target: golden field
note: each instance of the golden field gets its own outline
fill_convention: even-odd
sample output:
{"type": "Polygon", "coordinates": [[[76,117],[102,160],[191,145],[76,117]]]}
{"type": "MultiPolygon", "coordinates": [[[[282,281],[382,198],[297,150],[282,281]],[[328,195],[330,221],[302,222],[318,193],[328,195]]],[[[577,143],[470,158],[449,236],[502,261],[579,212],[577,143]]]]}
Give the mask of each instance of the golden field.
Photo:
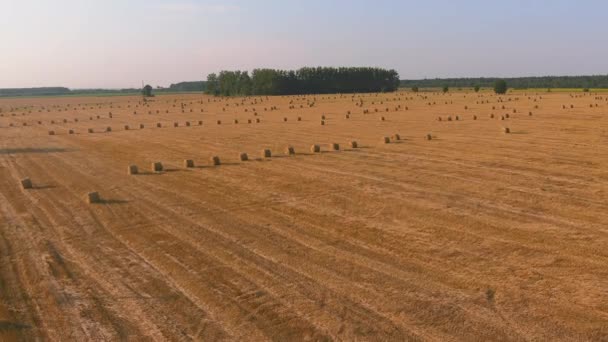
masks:
{"type": "Polygon", "coordinates": [[[486,92],[415,93],[403,92],[388,94],[284,96],[221,99],[197,94],[162,95],[143,103],[141,97],[0,98],[0,341],[166,340],[279,340],[363,340],[386,341],[419,340],[608,341],[608,95],[523,92],[499,96],[486,92]],[[88,192],[99,192],[100,202],[89,204],[84,197],[88,192]],[[162,162],[163,172],[152,172],[151,163],[162,162]],[[28,177],[34,187],[23,190],[21,180],[28,177]],[[128,175],[128,165],[138,165],[139,174],[128,175]],[[222,165],[211,165],[210,157],[219,156],[222,165]],[[262,158],[262,149],[271,149],[272,157],[262,158]],[[321,153],[311,153],[313,143],[321,146],[321,153]],[[285,154],[286,146],[294,147],[295,155],[285,154]],[[249,161],[239,160],[242,152],[248,153],[249,161]],[[194,167],[184,167],[187,159],[194,161],[194,167]]]}

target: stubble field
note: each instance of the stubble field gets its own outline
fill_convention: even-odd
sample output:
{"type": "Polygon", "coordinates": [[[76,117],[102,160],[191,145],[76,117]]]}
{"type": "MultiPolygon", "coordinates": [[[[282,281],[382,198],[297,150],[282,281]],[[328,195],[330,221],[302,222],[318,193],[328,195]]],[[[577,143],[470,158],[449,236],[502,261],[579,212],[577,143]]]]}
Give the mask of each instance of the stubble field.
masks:
{"type": "Polygon", "coordinates": [[[608,95],[520,92],[499,96],[485,92],[421,93],[402,92],[390,94],[292,96],[219,99],[197,94],[159,95],[145,105],[139,97],[83,97],[0,99],[0,340],[44,340],[67,341],[102,340],[385,340],[608,340],[608,95]],[[101,203],[87,204],[85,193],[98,191],[101,203]],[[163,162],[164,172],[151,172],[152,162],[163,162]],[[29,177],[34,188],[22,189],[20,180],[29,177]],[[128,165],[138,165],[139,175],[128,175],[128,165]],[[212,155],[221,158],[219,167],[210,164],[212,155]],[[262,149],[271,149],[272,158],[262,158],[262,149]],[[320,153],[311,153],[313,143],[321,146],[320,153]],[[295,155],[285,154],[286,146],[294,147],[295,155]],[[194,167],[184,167],[185,159],[194,160],[194,167]],[[249,161],[240,161],[241,152],[247,152],[249,161]]]}

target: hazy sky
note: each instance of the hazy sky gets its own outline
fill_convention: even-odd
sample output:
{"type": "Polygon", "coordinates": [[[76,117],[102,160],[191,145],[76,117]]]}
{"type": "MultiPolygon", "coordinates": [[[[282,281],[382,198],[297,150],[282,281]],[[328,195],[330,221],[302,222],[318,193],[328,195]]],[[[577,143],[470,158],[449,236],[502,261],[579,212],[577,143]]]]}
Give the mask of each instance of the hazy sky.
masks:
{"type": "Polygon", "coordinates": [[[258,0],[254,1],[166,0],[0,0],[0,87],[65,86],[76,88],[91,87],[139,87],[142,80],[155,86],[166,86],[179,81],[204,79],[208,73],[226,69],[250,70],[256,67],[293,68],[304,66],[377,66],[396,69],[404,79],[447,77],[608,74],[608,1],[600,0],[400,0],[258,0]]]}

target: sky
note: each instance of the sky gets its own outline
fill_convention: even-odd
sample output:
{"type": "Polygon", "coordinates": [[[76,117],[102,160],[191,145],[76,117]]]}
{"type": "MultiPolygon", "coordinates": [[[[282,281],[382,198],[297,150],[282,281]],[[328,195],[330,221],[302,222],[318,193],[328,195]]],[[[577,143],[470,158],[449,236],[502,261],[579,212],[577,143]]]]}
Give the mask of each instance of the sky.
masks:
{"type": "Polygon", "coordinates": [[[143,81],[154,86],[165,86],[182,81],[203,80],[208,74],[222,70],[250,70],[260,67],[295,69],[305,66],[375,66],[398,70],[402,79],[461,77],[498,77],[608,74],[608,1],[600,0],[369,0],[216,0],[0,0],[0,88],[48,86],[64,86],[72,88],[115,88],[140,87],[143,81]]]}

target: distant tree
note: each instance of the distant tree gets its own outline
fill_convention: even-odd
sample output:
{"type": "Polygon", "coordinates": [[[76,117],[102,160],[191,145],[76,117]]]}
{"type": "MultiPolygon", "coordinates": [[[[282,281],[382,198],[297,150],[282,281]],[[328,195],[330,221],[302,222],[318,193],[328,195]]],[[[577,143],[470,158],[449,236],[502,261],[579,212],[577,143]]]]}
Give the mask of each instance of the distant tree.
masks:
{"type": "Polygon", "coordinates": [[[480,88],[479,84],[478,86],[477,84],[474,88],[475,93],[476,92],[479,92],[480,88]]]}
{"type": "Polygon", "coordinates": [[[507,84],[505,80],[497,80],[494,85],[494,90],[496,94],[505,94],[507,91],[507,84]]]}
{"type": "Polygon", "coordinates": [[[215,96],[219,95],[219,84],[217,76],[215,73],[212,73],[208,75],[207,80],[205,92],[210,95],[214,95],[215,96]]]}
{"type": "Polygon", "coordinates": [[[444,85],[442,89],[443,92],[446,93],[449,91],[449,87],[446,85],[444,85]]]}
{"type": "Polygon", "coordinates": [[[143,87],[142,92],[143,96],[147,97],[151,97],[153,96],[152,92],[153,88],[152,86],[148,84],[143,87]]]}
{"type": "Polygon", "coordinates": [[[411,88],[412,92],[413,92],[417,93],[419,90],[420,89],[416,86],[414,86],[411,88]]]}
{"type": "Polygon", "coordinates": [[[583,92],[589,92],[589,88],[588,87],[584,87],[586,88],[583,88],[583,92]]]}

